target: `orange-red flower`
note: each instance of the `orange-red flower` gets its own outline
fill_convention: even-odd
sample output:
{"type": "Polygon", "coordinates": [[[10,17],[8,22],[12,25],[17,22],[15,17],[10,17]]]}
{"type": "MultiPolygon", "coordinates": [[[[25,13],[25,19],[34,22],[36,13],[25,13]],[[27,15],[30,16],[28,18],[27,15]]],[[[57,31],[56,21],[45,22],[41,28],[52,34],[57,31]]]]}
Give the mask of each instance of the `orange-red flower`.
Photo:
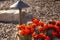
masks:
{"type": "Polygon", "coordinates": [[[39,22],[39,20],[35,18],[32,19],[33,23],[34,23],[38,24],[39,22]]]}
{"type": "Polygon", "coordinates": [[[55,20],[51,20],[50,22],[49,20],[49,24],[56,25],[56,21],[55,20]]]}
{"type": "Polygon", "coordinates": [[[60,27],[57,28],[59,29],[55,29],[60,33],[60,27]]]}
{"type": "Polygon", "coordinates": [[[46,37],[47,36],[43,33],[41,33],[40,32],[39,37],[45,39],[46,37]]]}
{"type": "Polygon", "coordinates": [[[31,30],[27,29],[23,30],[20,30],[19,34],[25,36],[23,35],[27,35],[31,34],[31,30]]]}
{"type": "Polygon", "coordinates": [[[55,25],[49,24],[48,25],[48,26],[50,29],[55,27],[55,25]]]}
{"type": "Polygon", "coordinates": [[[34,23],[33,22],[30,26],[33,28],[35,28],[37,25],[34,23]]]}
{"type": "Polygon", "coordinates": [[[44,22],[43,21],[39,21],[39,24],[37,24],[43,27],[44,26],[44,22]]]}
{"type": "Polygon", "coordinates": [[[53,30],[55,26],[56,25],[48,24],[44,24],[44,29],[47,30],[52,28],[53,30]]]}
{"type": "Polygon", "coordinates": [[[44,24],[44,30],[48,30],[49,29],[48,24],[44,24]]]}
{"type": "Polygon", "coordinates": [[[57,33],[57,37],[59,37],[60,39],[60,33],[57,33]]]}
{"type": "Polygon", "coordinates": [[[60,20],[57,21],[57,26],[60,26],[60,20]]]}
{"type": "Polygon", "coordinates": [[[40,31],[40,32],[44,30],[44,28],[42,27],[38,27],[38,31],[40,31]]]}
{"type": "Polygon", "coordinates": [[[58,32],[60,32],[60,27],[58,26],[54,26],[54,29],[58,32]]]}
{"type": "Polygon", "coordinates": [[[19,30],[19,35],[23,35],[21,36],[25,35],[25,30],[21,30],[20,32],[19,30]]]}
{"type": "Polygon", "coordinates": [[[33,27],[31,30],[31,33],[35,33],[33,32],[35,31],[33,27]]]}
{"type": "Polygon", "coordinates": [[[25,25],[25,29],[31,29],[31,26],[27,25],[26,27],[25,25]]]}
{"type": "Polygon", "coordinates": [[[17,26],[18,30],[19,30],[25,29],[25,24],[24,24],[17,26]]]}
{"type": "Polygon", "coordinates": [[[27,29],[25,29],[25,35],[27,35],[31,34],[31,30],[27,29]]]}
{"type": "Polygon", "coordinates": [[[32,34],[32,37],[36,39],[39,38],[38,34],[32,34]]]}
{"type": "Polygon", "coordinates": [[[57,33],[56,32],[52,32],[52,36],[55,37],[57,36],[57,33]]]}
{"type": "Polygon", "coordinates": [[[51,39],[47,36],[45,40],[49,40],[51,39]]]}

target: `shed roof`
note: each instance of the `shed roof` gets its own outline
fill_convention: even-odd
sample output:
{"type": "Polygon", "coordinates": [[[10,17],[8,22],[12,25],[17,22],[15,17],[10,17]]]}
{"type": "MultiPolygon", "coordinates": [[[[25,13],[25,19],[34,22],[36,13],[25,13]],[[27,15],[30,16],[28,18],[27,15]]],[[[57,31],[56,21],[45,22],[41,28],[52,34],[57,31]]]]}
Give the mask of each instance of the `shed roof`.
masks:
{"type": "Polygon", "coordinates": [[[10,8],[26,8],[30,6],[22,1],[17,1],[17,2],[10,6],[10,8]]]}

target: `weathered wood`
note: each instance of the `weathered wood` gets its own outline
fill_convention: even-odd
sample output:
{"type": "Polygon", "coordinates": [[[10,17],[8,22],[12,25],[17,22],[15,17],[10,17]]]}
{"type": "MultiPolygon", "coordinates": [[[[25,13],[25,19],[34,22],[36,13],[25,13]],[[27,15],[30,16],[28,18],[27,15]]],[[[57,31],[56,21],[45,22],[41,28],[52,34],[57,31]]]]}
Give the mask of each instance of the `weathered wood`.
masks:
{"type": "Polygon", "coordinates": [[[21,12],[22,14],[22,9],[19,9],[19,25],[23,24],[22,23],[22,15],[21,12]]]}

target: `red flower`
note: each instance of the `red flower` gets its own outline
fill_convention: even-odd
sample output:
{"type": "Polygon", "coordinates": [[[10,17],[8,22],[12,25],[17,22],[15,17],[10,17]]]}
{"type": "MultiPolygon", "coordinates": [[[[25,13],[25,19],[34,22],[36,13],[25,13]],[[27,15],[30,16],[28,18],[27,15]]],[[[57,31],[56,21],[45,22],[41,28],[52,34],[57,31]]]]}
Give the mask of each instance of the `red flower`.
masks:
{"type": "Polygon", "coordinates": [[[35,18],[32,19],[33,23],[34,23],[38,24],[39,22],[39,20],[35,18]]]}
{"type": "Polygon", "coordinates": [[[18,30],[26,29],[25,28],[25,24],[21,24],[23,25],[17,26],[18,30]]]}
{"type": "Polygon", "coordinates": [[[44,24],[44,30],[48,30],[49,29],[48,24],[44,24]]]}
{"type": "Polygon", "coordinates": [[[31,30],[27,29],[25,29],[25,35],[27,35],[31,34],[31,30]]]}
{"type": "Polygon", "coordinates": [[[57,26],[60,26],[60,20],[57,21],[57,26]]]}
{"type": "Polygon", "coordinates": [[[35,28],[37,25],[34,23],[33,22],[30,26],[33,28],[35,28]]]}
{"type": "Polygon", "coordinates": [[[38,34],[32,34],[32,37],[36,39],[39,38],[38,34]]]}
{"type": "Polygon", "coordinates": [[[57,33],[56,32],[52,32],[52,36],[55,37],[57,36],[57,33]]]}
{"type": "Polygon", "coordinates": [[[48,24],[49,29],[50,28],[54,28],[55,26],[56,25],[48,24]]]}
{"type": "Polygon", "coordinates": [[[20,32],[19,30],[19,35],[23,35],[21,36],[25,35],[25,30],[21,30],[20,32]]]}
{"type": "Polygon", "coordinates": [[[20,30],[19,34],[25,36],[23,35],[27,35],[31,34],[31,30],[27,29],[23,30],[20,30]]]}
{"type": "Polygon", "coordinates": [[[54,29],[58,32],[60,32],[60,27],[58,26],[54,26],[54,29]]]}
{"type": "Polygon", "coordinates": [[[57,37],[60,37],[60,33],[57,33],[57,37]]]}
{"type": "Polygon", "coordinates": [[[39,20],[39,25],[43,27],[44,26],[44,22],[40,21],[39,20]]]}
{"type": "Polygon", "coordinates": [[[49,20],[49,24],[56,25],[56,21],[55,20],[51,20],[50,22],[49,20]]]}
{"type": "Polygon", "coordinates": [[[34,33],[34,29],[32,27],[31,32],[32,33],[34,33]]]}
{"type": "Polygon", "coordinates": [[[47,36],[45,40],[49,40],[51,39],[47,36]]]}
{"type": "Polygon", "coordinates": [[[43,33],[41,33],[40,32],[39,37],[45,39],[46,37],[47,36],[43,33]]]}
{"type": "Polygon", "coordinates": [[[53,28],[54,30],[55,25],[49,24],[44,24],[44,29],[47,30],[53,28]]]}
{"type": "Polygon", "coordinates": [[[43,27],[38,27],[38,29],[40,32],[44,30],[43,27]]]}
{"type": "Polygon", "coordinates": [[[53,37],[60,37],[60,33],[54,32],[52,32],[53,37]]]}
{"type": "Polygon", "coordinates": [[[28,25],[24,28],[27,29],[31,29],[31,26],[28,25]]]}
{"type": "Polygon", "coordinates": [[[60,26],[57,30],[60,34],[60,26]]]}

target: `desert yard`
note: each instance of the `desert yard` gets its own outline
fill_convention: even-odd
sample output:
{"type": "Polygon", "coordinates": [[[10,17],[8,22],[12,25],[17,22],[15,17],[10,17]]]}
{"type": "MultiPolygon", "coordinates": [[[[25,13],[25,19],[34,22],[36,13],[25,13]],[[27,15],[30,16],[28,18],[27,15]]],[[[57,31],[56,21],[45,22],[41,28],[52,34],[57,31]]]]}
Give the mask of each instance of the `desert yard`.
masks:
{"type": "MultiPolygon", "coordinates": [[[[60,1],[54,0],[21,0],[23,1],[30,5],[30,7],[28,8],[23,8],[22,11],[22,23],[28,24],[29,23],[32,21],[32,18],[36,18],[42,21],[47,23],[48,21],[53,19],[56,20],[60,20],[60,1]]],[[[7,1],[0,1],[0,6],[1,4],[0,9],[0,40],[16,40],[16,34],[18,31],[19,30],[15,27],[19,24],[19,10],[17,9],[10,9],[9,6],[18,1],[16,0],[9,0],[7,1]]],[[[60,40],[60,38],[54,38],[54,40],[60,40]]]]}

